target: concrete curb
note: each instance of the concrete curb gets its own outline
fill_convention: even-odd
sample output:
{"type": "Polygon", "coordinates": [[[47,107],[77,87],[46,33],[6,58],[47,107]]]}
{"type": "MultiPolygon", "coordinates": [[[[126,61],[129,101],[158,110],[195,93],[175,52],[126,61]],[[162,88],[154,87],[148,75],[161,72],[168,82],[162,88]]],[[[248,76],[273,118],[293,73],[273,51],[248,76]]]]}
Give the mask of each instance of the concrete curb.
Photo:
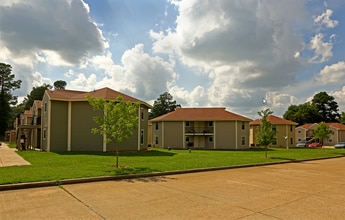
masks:
{"type": "Polygon", "coordinates": [[[279,164],[294,163],[300,163],[310,161],[331,159],[345,157],[345,156],[335,156],[331,157],[321,158],[316,158],[300,160],[291,160],[293,161],[287,160],[288,161],[271,162],[255,164],[249,164],[228,166],[216,167],[205,168],[201,168],[186,170],[169,171],[163,172],[159,172],[136,174],[123,175],[113,176],[105,176],[85,178],[81,178],[60,180],[45,181],[24,183],[6,184],[0,185],[0,191],[12,190],[33,188],[55,186],[83,183],[103,181],[115,181],[129,179],[149,178],[150,177],[162,176],[182,174],[213,171],[231,169],[266,166],[279,164]]]}

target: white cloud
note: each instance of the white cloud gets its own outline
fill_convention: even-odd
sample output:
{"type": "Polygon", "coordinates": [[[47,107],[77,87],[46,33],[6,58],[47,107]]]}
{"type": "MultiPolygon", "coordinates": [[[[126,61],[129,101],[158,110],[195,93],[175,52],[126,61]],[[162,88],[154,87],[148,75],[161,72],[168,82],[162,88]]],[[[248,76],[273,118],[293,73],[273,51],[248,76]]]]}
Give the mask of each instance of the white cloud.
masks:
{"type": "Polygon", "coordinates": [[[261,105],[261,100],[267,92],[278,90],[295,83],[295,75],[301,66],[296,51],[301,51],[303,47],[302,37],[292,28],[294,23],[298,23],[302,26],[311,26],[312,19],[308,24],[303,1],[229,1],[225,0],[211,1],[182,0],[178,2],[172,2],[178,7],[179,15],[176,21],[176,28],[167,30],[162,38],[162,32],[155,33],[151,32],[151,36],[154,41],[153,51],[157,53],[177,54],[182,62],[187,66],[200,68],[199,74],[208,75],[210,88],[204,88],[207,94],[208,103],[212,105],[242,108],[246,106],[256,107],[261,105]]]}
{"type": "Polygon", "coordinates": [[[333,54],[332,50],[333,46],[333,44],[331,41],[334,37],[336,35],[331,35],[330,40],[329,42],[324,42],[323,40],[324,36],[322,33],[318,33],[311,39],[310,44],[310,48],[314,51],[315,55],[309,60],[309,62],[314,63],[321,63],[327,61],[333,54]]]}
{"type": "Polygon", "coordinates": [[[332,16],[333,12],[332,10],[328,9],[320,15],[314,17],[314,22],[317,24],[326,26],[328,28],[333,28],[337,26],[339,22],[336,20],[331,20],[330,17],[332,16]]]}
{"type": "Polygon", "coordinates": [[[74,80],[70,81],[68,87],[77,90],[86,91],[90,91],[97,88],[97,78],[95,74],[92,74],[88,77],[84,76],[86,75],[82,73],[79,73],[74,80]]]}
{"type": "Polygon", "coordinates": [[[343,86],[340,90],[336,91],[333,91],[328,94],[332,96],[336,99],[334,100],[338,103],[339,109],[340,114],[341,112],[345,112],[345,98],[344,100],[345,94],[345,86],[343,86]]]}
{"type": "Polygon", "coordinates": [[[123,65],[124,73],[124,77],[126,88],[122,88],[127,91],[140,97],[145,97],[149,99],[157,97],[157,94],[160,94],[166,91],[169,84],[174,83],[177,76],[173,69],[172,65],[161,58],[157,56],[151,56],[144,52],[144,48],[141,43],[130,50],[127,50],[123,55],[121,61],[123,65]]]}
{"type": "Polygon", "coordinates": [[[332,84],[337,84],[344,83],[345,75],[345,63],[344,61],[340,61],[340,62],[330,65],[326,65],[319,73],[316,77],[316,80],[323,85],[332,84]]]}
{"type": "MultiPolygon", "coordinates": [[[[57,0],[47,1],[43,0],[29,1],[22,0],[14,3],[1,4],[0,8],[1,32],[1,37],[0,42],[2,46],[7,48],[11,53],[10,59],[13,57],[30,57],[34,63],[37,54],[45,54],[54,61],[53,64],[61,65],[61,60],[68,63],[78,63],[83,58],[89,56],[90,53],[102,51],[106,47],[106,43],[99,28],[90,19],[89,14],[84,2],[80,0],[61,1],[57,0]]],[[[40,56],[38,55],[37,59],[41,60],[40,56]]],[[[48,57],[43,56],[45,60],[48,57]]]]}

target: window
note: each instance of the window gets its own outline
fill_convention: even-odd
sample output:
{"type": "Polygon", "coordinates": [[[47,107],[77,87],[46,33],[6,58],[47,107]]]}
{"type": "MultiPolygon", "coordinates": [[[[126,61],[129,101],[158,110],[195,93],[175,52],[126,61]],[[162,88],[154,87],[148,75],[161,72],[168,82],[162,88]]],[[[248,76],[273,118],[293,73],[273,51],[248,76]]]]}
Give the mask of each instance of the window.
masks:
{"type": "Polygon", "coordinates": [[[245,130],[245,122],[242,122],[242,130],[245,130]]]}
{"type": "Polygon", "coordinates": [[[213,127],[213,121],[209,121],[208,124],[209,127],[213,127]]]}
{"type": "Polygon", "coordinates": [[[300,129],[298,132],[299,133],[301,133],[300,129]]]}
{"type": "Polygon", "coordinates": [[[46,129],[44,129],[43,132],[43,139],[46,139],[46,129]]]}
{"type": "Polygon", "coordinates": [[[213,136],[209,136],[208,140],[211,144],[213,141],[213,136]]]}
{"type": "Polygon", "coordinates": [[[290,132],[294,131],[293,130],[293,126],[291,124],[290,126],[290,132]]]}
{"type": "Polygon", "coordinates": [[[272,145],[277,145],[277,139],[275,137],[272,142],[272,145]]]}
{"type": "Polygon", "coordinates": [[[186,136],[185,141],[188,142],[190,141],[190,137],[188,136],[186,136]]]}
{"type": "Polygon", "coordinates": [[[45,101],[44,106],[44,112],[48,111],[47,110],[47,103],[45,101]]]}
{"type": "Polygon", "coordinates": [[[155,129],[158,130],[158,122],[156,122],[155,125],[155,129]]]}
{"type": "Polygon", "coordinates": [[[241,144],[244,145],[246,144],[246,139],[243,135],[241,138],[241,144]]]}
{"type": "Polygon", "coordinates": [[[155,138],[155,144],[158,144],[159,143],[159,139],[157,135],[155,138]]]}
{"type": "Polygon", "coordinates": [[[140,136],[140,142],[142,146],[144,143],[144,131],[145,130],[141,129],[140,136]]]}
{"type": "Polygon", "coordinates": [[[276,131],[276,125],[272,125],[272,130],[275,131],[276,131]]]}
{"type": "Polygon", "coordinates": [[[186,121],[185,124],[185,126],[189,127],[190,126],[190,122],[188,121],[186,121]]]}
{"type": "Polygon", "coordinates": [[[144,120],[144,112],[141,112],[141,120],[144,120]]]}
{"type": "Polygon", "coordinates": [[[290,143],[292,146],[293,142],[293,138],[290,138],[290,143]]]}

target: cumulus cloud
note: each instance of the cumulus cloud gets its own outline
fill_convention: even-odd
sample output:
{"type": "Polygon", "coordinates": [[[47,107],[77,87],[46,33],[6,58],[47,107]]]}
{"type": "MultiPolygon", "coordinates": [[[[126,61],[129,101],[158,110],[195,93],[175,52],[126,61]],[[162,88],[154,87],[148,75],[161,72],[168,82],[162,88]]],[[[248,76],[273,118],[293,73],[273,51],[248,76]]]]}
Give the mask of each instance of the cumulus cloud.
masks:
{"type": "Polygon", "coordinates": [[[161,58],[157,56],[151,56],[147,53],[144,52],[144,47],[142,44],[138,44],[133,48],[125,52],[122,57],[121,61],[123,66],[124,72],[124,79],[126,82],[127,87],[126,90],[132,94],[139,96],[137,97],[156,98],[157,95],[167,91],[168,86],[176,80],[177,74],[175,73],[172,65],[161,58]]]}
{"type": "Polygon", "coordinates": [[[339,112],[345,112],[345,98],[344,100],[345,94],[345,86],[344,86],[339,90],[330,92],[329,95],[333,96],[335,99],[335,100],[338,104],[339,108],[339,112]]]}
{"type": "Polygon", "coordinates": [[[337,84],[344,83],[345,75],[345,63],[344,61],[340,61],[340,62],[330,65],[326,65],[319,73],[316,77],[316,79],[319,83],[323,85],[332,84],[337,84]]]}
{"type": "Polygon", "coordinates": [[[315,36],[311,38],[310,45],[311,50],[313,50],[315,54],[309,61],[309,62],[316,63],[321,63],[327,61],[333,54],[332,50],[333,46],[332,39],[336,35],[332,35],[329,40],[329,42],[327,42],[323,41],[324,35],[321,33],[319,33],[315,35],[315,36]]]}
{"type": "Polygon", "coordinates": [[[323,25],[327,27],[328,28],[333,28],[337,26],[339,22],[336,20],[331,20],[330,16],[331,17],[333,13],[333,11],[329,9],[328,9],[320,15],[314,17],[314,22],[319,25],[323,26],[323,25]]]}
{"type": "Polygon", "coordinates": [[[229,1],[225,0],[211,1],[182,0],[178,2],[172,2],[178,7],[179,15],[176,20],[176,28],[156,33],[150,32],[153,40],[153,51],[157,53],[178,54],[180,60],[187,66],[201,68],[202,72],[211,80],[210,87],[204,90],[208,93],[208,102],[215,105],[241,108],[245,106],[261,106],[261,99],[270,91],[280,90],[284,87],[295,83],[295,76],[301,65],[296,53],[304,48],[302,37],[293,29],[293,24],[298,23],[302,26],[310,26],[313,21],[307,18],[303,1],[229,1]]]}
{"type": "Polygon", "coordinates": [[[51,63],[61,65],[65,63],[76,64],[83,58],[89,55],[90,52],[96,52],[103,51],[106,45],[101,32],[97,25],[90,20],[88,8],[82,0],[66,0],[62,1],[58,0],[47,1],[43,0],[29,1],[17,1],[12,2],[6,1],[0,5],[0,14],[1,26],[0,31],[1,37],[0,41],[1,45],[9,51],[13,57],[29,57],[35,61],[48,61],[55,61],[51,63]]]}

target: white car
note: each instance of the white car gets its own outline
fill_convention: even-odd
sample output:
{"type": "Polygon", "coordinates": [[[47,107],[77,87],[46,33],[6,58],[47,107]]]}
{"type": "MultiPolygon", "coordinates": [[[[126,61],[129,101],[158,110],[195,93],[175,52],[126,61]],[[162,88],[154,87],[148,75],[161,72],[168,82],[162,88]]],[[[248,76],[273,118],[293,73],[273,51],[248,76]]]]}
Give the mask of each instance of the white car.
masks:
{"type": "Polygon", "coordinates": [[[297,143],[296,146],[297,147],[307,147],[308,145],[308,141],[301,141],[297,143]]]}
{"type": "Polygon", "coordinates": [[[340,142],[338,143],[333,147],[338,148],[345,148],[345,142],[340,142]]]}

